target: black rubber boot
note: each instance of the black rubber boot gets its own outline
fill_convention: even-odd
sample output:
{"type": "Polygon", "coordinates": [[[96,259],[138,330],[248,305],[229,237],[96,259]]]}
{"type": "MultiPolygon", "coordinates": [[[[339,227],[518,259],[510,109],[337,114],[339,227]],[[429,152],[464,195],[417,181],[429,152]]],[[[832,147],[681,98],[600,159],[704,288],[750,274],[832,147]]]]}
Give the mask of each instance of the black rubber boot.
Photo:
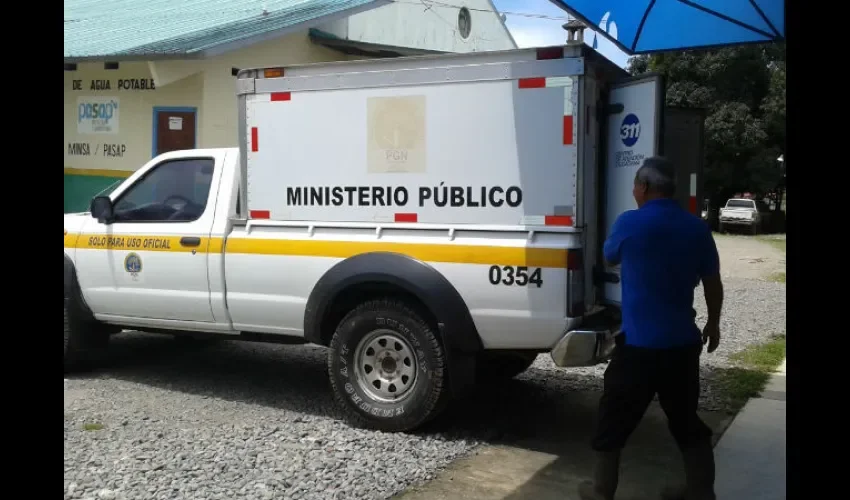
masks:
{"type": "Polygon", "coordinates": [[[717,500],[714,492],[715,472],[715,464],[712,445],[709,439],[682,451],[685,469],[686,485],[667,489],[663,491],[661,496],[662,500],[717,500]]]}
{"type": "Polygon", "coordinates": [[[621,452],[619,450],[612,452],[597,452],[593,476],[593,481],[587,481],[580,484],[578,489],[581,500],[613,500],[618,484],[619,469],[621,452]]]}

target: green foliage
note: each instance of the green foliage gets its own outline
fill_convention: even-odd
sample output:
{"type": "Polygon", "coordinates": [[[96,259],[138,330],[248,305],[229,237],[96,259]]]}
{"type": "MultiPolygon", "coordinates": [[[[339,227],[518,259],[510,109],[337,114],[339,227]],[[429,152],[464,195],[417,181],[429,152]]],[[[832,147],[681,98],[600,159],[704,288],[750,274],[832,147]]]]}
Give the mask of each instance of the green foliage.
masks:
{"type": "Polygon", "coordinates": [[[733,47],[711,50],[689,51],[634,57],[629,61],[628,70],[633,76],[652,71],[664,75],[667,83],[666,96],[667,105],[674,106],[707,108],[706,137],[705,192],[716,206],[735,193],[744,191],[765,194],[774,190],[780,185],[782,174],[777,158],[785,149],[785,44],[770,44],[733,47]]]}

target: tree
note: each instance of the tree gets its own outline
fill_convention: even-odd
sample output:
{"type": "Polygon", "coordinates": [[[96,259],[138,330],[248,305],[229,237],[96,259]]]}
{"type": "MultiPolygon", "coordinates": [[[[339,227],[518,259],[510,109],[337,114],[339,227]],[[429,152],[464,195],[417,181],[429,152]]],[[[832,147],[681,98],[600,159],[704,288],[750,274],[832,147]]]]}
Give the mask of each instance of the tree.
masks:
{"type": "Polygon", "coordinates": [[[751,45],[709,50],[700,50],[637,56],[630,60],[627,70],[634,75],[655,71],[663,75],[667,83],[666,99],[667,105],[706,108],[706,137],[705,192],[716,206],[737,192],[748,191],[763,195],[775,192],[782,178],[777,158],[785,150],[785,44],[772,44],[763,46],[751,45]]]}

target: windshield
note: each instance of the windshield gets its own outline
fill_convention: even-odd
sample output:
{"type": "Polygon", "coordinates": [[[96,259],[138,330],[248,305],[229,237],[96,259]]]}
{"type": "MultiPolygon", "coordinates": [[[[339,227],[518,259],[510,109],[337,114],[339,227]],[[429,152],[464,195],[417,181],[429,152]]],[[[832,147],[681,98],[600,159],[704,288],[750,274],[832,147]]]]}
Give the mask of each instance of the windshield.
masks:
{"type": "Polygon", "coordinates": [[[733,199],[727,201],[726,208],[751,208],[749,209],[755,208],[755,203],[751,200],[747,200],[741,199],[737,200],[733,199]]]}

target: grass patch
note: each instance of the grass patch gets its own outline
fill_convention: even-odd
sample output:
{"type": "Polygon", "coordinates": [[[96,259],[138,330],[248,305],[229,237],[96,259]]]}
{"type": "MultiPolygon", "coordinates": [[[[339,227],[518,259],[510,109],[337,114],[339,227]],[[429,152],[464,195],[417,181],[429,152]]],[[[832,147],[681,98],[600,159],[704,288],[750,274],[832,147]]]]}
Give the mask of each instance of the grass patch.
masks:
{"type": "Polygon", "coordinates": [[[83,425],[83,430],[88,431],[98,431],[103,429],[104,425],[100,423],[87,423],[83,425]]]}
{"type": "Polygon", "coordinates": [[[780,283],[786,283],[786,273],[784,272],[777,272],[768,276],[767,279],[770,281],[780,283]]]}
{"type": "Polygon", "coordinates": [[[744,350],[729,356],[731,360],[742,364],[754,369],[771,373],[779,366],[785,357],[786,353],[786,338],[784,334],[772,338],[770,341],[759,345],[751,346],[744,350]]]}
{"type": "MultiPolygon", "coordinates": [[[[767,235],[759,236],[758,239],[763,242],[772,246],[778,250],[784,253],[786,250],[787,243],[785,238],[780,238],[775,236],[767,235]]],[[[784,277],[783,280],[784,283],[784,277]]]]}
{"type": "Polygon", "coordinates": [[[785,335],[780,335],[763,344],[751,346],[729,358],[739,366],[721,370],[719,382],[724,394],[736,412],[751,398],[759,396],[772,374],[779,366],[785,357],[786,351],[786,340],[785,335]]]}

